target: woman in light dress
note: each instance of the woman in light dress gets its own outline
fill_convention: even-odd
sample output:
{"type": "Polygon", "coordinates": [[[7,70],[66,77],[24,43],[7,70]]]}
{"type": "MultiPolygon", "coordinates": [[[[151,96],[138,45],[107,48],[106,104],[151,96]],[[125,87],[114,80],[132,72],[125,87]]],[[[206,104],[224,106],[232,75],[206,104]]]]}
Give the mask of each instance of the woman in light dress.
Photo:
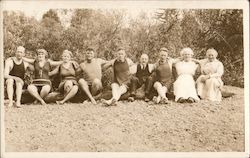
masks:
{"type": "Polygon", "coordinates": [[[195,74],[196,70],[198,66],[193,60],[193,58],[192,60],[193,52],[191,48],[183,48],[180,53],[180,54],[183,59],[183,61],[181,61],[175,64],[176,69],[177,73],[178,76],[176,81],[174,83],[174,87],[175,101],[179,102],[180,103],[188,102],[190,103],[197,102],[200,100],[198,96],[196,91],[195,82],[193,77],[195,74]]]}
{"type": "Polygon", "coordinates": [[[222,99],[221,89],[223,85],[221,78],[224,72],[224,68],[222,63],[218,60],[216,59],[218,54],[216,50],[212,48],[207,50],[206,55],[207,58],[199,61],[201,66],[201,76],[197,79],[196,84],[197,82],[197,88],[198,94],[202,99],[206,99],[212,101],[221,101],[222,99]]]}

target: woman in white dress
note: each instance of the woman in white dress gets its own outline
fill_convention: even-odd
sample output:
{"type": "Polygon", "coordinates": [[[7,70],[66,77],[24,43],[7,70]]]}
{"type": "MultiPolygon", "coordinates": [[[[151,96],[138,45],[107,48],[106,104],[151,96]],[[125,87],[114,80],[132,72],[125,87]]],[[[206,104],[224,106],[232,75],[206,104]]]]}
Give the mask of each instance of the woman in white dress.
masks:
{"type": "Polygon", "coordinates": [[[206,56],[207,58],[200,61],[199,60],[201,67],[201,76],[197,79],[196,84],[197,82],[197,88],[198,94],[202,99],[206,99],[212,101],[221,101],[222,99],[221,89],[223,85],[223,83],[221,79],[222,74],[223,76],[224,69],[223,64],[218,60],[216,58],[218,54],[216,50],[214,49],[208,49],[206,53],[206,56]]]}
{"type": "Polygon", "coordinates": [[[174,83],[174,87],[175,101],[182,103],[187,102],[191,103],[196,102],[200,100],[197,94],[195,84],[193,77],[195,74],[196,70],[198,66],[193,60],[192,58],[193,54],[193,52],[191,48],[185,48],[181,50],[180,55],[182,56],[183,60],[175,64],[176,69],[177,73],[178,76],[176,81],[174,83]]]}

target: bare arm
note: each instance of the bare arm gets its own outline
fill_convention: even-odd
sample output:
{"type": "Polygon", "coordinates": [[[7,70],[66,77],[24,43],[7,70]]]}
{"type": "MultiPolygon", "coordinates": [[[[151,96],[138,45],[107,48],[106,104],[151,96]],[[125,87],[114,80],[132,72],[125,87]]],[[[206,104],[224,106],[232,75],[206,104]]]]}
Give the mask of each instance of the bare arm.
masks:
{"type": "Polygon", "coordinates": [[[108,61],[104,64],[103,64],[102,68],[103,66],[103,69],[107,69],[111,67],[113,64],[115,60],[116,59],[111,59],[113,60],[108,61]]]}
{"type": "Polygon", "coordinates": [[[54,67],[54,66],[58,66],[64,62],[62,61],[54,61],[50,59],[48,59],[48,62],[50,62],[50,65],[54,67]]]}
{"type": "Polygon", "coordinates": [[[34,64],[35,59],[34,59],[23,57],[22,59],[26,62],[30,64],[34,64]]]}
{"type": "Polygon", "coordinates": [[[58,73],[59,73],[59,66],[57,66],[54,70],[50,71],[49,74],[50,77],[58,73]]]}

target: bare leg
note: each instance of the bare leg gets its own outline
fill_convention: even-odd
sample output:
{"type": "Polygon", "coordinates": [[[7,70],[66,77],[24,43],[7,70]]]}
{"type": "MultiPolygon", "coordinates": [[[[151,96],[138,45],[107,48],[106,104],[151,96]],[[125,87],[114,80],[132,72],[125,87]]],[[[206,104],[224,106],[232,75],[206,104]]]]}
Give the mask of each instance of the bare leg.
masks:
{"type": "Polygon", "coordinates": [[[51,86],[49,85],[44,85],[41,90],[40,94],[41,98],[43,98],[44,99],[49,93],[51,89],[51,86]]]}
{"type": "Polygon", "coordinates": [[[78,82],[83,91],[85,92],[93,104],[97,104],[95,100],[90,92],[89,87],[87,83],[84,79],[80,79],[78,82]]]}
{"type": "Polygon", "coordinates": [[[16,82],[16,107],[21,107],[21,100],[22,92],[23,84],[19,82],[16,82]]]}
{"type": "Polygon", "coordinates": [[[119,99],[120,99],[121,95],[126,93],[127,91],[127,87],[124,85],[119,86],[117,83],[113,83],[111,86],[112,90],[112,98],[109,100],[102,100],[103,102],[104,103],[108,105],[110,105],[114,103],[115,105],[116,103],[119,99]]]}
{"type": "Polygon", "coordinates": [[[69,89],[69,91],[66,95],[64,99],[60,101],[57,101],[58,104],[63,104],[71,98],[75,96],[78,90],[78,86],[77,85],[73,85],[73,82],[72,85],[71,89],[69,89]]]}
{"type": "Polygon", "coordinates": [[[7,93],[9,101],[8,107],[9,105],[9,107],[13,106],[13,96],[14,90],[13,89],[14,83],[14,79],[8,79],[6,80],[7,88],[7,93]]]}
{"type": "Polygon", "coordinates": [[[27,89],[30,94],[34,97],[36,97],[34,98],[41,102],[42,105],[46,105],[45,101],[42,99],[38,92],[38,91],[37,87],[31,84],[31,85],[28,86],[27,89]]]}
{"type": "Polygon", "coordinates": [[[102,88],[102,82],[98,79],[94,79],[93,83],[92,84],[91,93],[92,91],[93,96],[97,95],[98,93],[102,88]]]}
{"type": "Polygon", "coordinates": [[[167,90],[168,89],[164,86],[161,86],[163,85],[159,82],[155,82],[154,87],[157,91],[158,95],[157,97],[154,97],[154,101],[157,103],[158,103],[162,100],[165,100],[163,101],[167,100],[166,94],[167,90]]]}

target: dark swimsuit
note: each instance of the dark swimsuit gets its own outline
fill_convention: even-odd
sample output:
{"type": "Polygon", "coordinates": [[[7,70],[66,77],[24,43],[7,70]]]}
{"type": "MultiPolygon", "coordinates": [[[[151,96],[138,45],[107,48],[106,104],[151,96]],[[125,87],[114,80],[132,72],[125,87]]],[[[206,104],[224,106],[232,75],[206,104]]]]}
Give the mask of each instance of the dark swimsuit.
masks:
{"type": "Polygon", "coordinates": [[[126,85],[128,87],[130,83],[131,77],[129,70],[129,66],[126,59],[124,60],[126,61],[122,62],[117,60],[116,59],[113,66],[114,72],[114,82],[119,84],[120,85],[126,85]]]}
{"type": "Polygon", "coordinates": [[[50,85],[51,87],[51,82],[49,77],[49,73],[51,70],[51,66],[49,62],[48,61],[43,65],[45,66],[41,67],[40,68],[39,63],[36,59],[34,63],[35,73],[34,71],[35,75],[35,78],[32,83],[33,85],[38,86],[50,85]]]}
{"type": "Polygon", "coordinates": [[[12,58],[13,62],[13,67],[9,74],[9,75],[18,77],[22,79],[23,80],[24,80],[25,72],[26,72],[25,69],[24,63],[22,60],[21,64],[16,64],[14,60],[12,58]]]}
{"type": "Polygon", "coordinates": [[[170,87],[172,83],[172,71],[168,63],[168,62],[163,63],[161,64],[160,62],[156,69],[156,81],[160,82],[162,85],[168,88],[170,88],[170,87]]]}
{"type": "Polygon", "coordinates": [[[76,73],[75,69],[76,69],[72,63],[71,65],[68,69],[66,68],[61,64],[59,67],[59,72],[61,77],[61,81],[58,88],[59,88],[59,91],[63,91],[64,90],[63,86],[64,87],[65,82],[69,80],[72,81],[73,85],[77,85],[78,84],[76,80],[76,73]]]}

